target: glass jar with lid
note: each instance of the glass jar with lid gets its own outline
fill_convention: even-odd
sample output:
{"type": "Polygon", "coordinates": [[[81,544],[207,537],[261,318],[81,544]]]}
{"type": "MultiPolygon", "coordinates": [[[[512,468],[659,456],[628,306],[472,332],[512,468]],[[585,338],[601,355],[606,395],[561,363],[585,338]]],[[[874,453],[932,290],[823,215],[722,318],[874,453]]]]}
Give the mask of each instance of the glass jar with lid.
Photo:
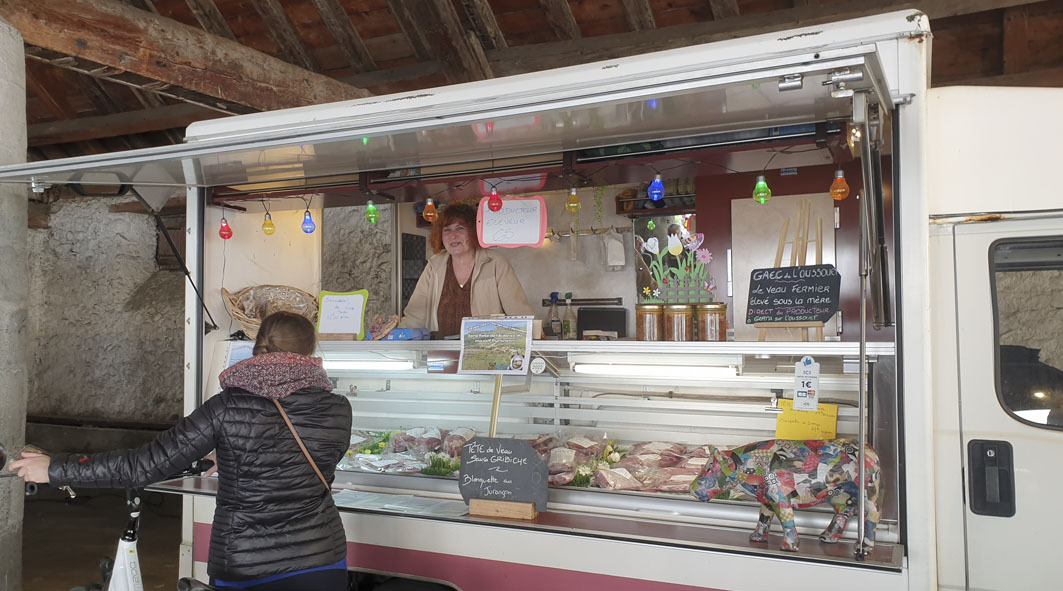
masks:
{"type": "Polygon", "coordinates": [[[690,341],[694,340],[694,309],[692,305],[685,304],[683,305],[668,305],[664,306],[664,341],[690,341]]]}
{"type": "Polygon", "coordinates": [[[726,303],[718,302],[698,304],[695,309],[696,319],[697,338],[701,341],[725,341],[727,337],[726,303]]]}
{"type": "Polygon", "coordinates": [[[635,307],[636,319],[636,339],[640,341],[658,341],[663,339],[663,306],[660,304],[637,304],[635,307]]]}

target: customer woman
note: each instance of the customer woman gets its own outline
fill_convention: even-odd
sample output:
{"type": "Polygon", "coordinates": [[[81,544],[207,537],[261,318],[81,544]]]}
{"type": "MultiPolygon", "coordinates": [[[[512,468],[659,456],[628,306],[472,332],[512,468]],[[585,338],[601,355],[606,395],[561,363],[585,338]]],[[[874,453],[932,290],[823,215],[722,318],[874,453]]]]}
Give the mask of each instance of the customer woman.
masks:
{"type": "Polygon", "coordinates": [[[464,203],[453,203],[443,208],[433,225],[429,241],[435,253],[423,271],[398,326],[402,328],[425,328],[438,337],[460,334],[462,317],[497,314],[514,315],[532,315],[533,313],[523,289],[510,264],[498,253],[481,249],[475,236],[476,206],[464,203]]]}
{"type": "Polygon", "coordinates": [[[300,315],[283,312],[264,318],[255,343],[254,356],[225,370],[219,378],[223,389],[178,424],[141,448],[86,455],[57,454],[51,457],[27,453],[10,465],[25,481],[80,487],[138,488],[165,479],[216,449],[218,472],[218,492],[207,568],[213,585],[253,591],[305,590],[312,591],[346,591],[346,541],[339,514],[330,494],[297,443],[277,405],[284,411],[324,479],[331,483],[335,467],[348,448],[352,418],[350,403],[343,396],[335,395],[320,358],[311,357],[317,343],[312,323],[300,315]]]}

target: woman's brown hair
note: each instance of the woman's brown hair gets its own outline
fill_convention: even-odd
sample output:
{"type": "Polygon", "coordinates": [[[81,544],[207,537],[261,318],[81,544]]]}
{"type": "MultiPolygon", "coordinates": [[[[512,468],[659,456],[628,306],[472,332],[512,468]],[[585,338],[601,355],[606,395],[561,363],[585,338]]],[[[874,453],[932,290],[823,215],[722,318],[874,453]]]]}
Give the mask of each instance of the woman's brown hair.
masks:
{"type": "Polygon", "coordinates": [[[263,321],[258,332],[253,351],[254,355],[277,352],[289,352],[308,356],[313,354],[316,346],[316,337],[314,325],[308,319],[301,315],[289,312],[276,312],[266,317],[263,321]]]}
{"type": "Polygon", "coordinates": [[[437,254],[443,251],[442,228],[455,222],[462,222],[469,233],[470,239],[470,244],[474,250],[480,246],[475,236],[475,226],[477,214],[477,204],[462,201],[448,203],[442,210],[433,224],[429,238],[429,243],[433,249],[433,252],[437,254]]]}

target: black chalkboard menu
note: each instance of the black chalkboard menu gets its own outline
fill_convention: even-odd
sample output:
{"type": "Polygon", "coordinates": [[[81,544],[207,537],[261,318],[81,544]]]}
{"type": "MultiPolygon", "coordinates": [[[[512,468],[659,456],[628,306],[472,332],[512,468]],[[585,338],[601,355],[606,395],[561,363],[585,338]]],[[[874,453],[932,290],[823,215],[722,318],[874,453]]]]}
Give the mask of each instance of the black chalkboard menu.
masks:
{"type": "Polygon", "coordinates": [[[461,465],[458,476],[461,495],[466,502],[472,499],[534,503],[536,511],[546,511],[548,474],[547,467],[529,443],[524,440],[481,437],[476,437],[463,446],[461,454],[461,465]]]}
{"type": "Polygon", "coordinates": [[[837,312],[839,305],[841,276],[832,264],[774,268],[754,269],[751,274],[746,323],[826,322],[837,312]]]}

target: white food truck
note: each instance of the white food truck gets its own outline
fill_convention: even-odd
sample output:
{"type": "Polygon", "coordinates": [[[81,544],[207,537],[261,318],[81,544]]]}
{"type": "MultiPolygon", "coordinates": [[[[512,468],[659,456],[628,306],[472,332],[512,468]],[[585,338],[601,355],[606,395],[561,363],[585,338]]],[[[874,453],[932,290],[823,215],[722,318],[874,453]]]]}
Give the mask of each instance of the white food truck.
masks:
{"type": "MultiPolygon", "coordinates": [[[[292,286],[316,295],[322,288],[334,212],[376,201],[393,247],[384,259],[392,280],[377,287],[400,312],[400,234],[417,234],[413,201],[425,201],[423,187],[452,178],[513,178],[534,170],[616,188],[632,181],[607,175],[637,166],[669,176],[668,163],[695,163],[691,210],[716,254],[713,270],[730,305],[731,340],[712,342],[534,340],[531,355],[544,361],[542,373],[504,378],[497,418],[492,418],[491,378],[447,371],[461,344],[456,341],[322,341],[319,348],[339,392],[350,397],[354,411],[352,453],[336,473],[350,569],[442,582],[465,591],[564,589],[861,589],[1059,589],[1054,538],[1063,528],[1053,498],[1063,487],[1063,382],[1063,299],[1063,196],[1052,179],[1063,131],[1063,90],[971,87],[928,89],[932,33],[922,12],[907,11],[541,72],[388,96],[213,120],[191,125],[183,145],[24,164],[0,169],[0,181],[33,184],[130,185],[150,203],[184,187],[187,194],[185,412],[216,392],[218,373],[246,347],[222,330],[204,331],[208,316],[229,323],[220,290],[267,284],[292,286]],[[698,501],[686,494],[556,486],[549,489],[549,510],[530,521],[471,516],[461,510],[456,478],[389,472],[387,461],[357,461],[360,444],[374,433],[460,428],[533,439],[546,435],[728,447],[776,437],[778,399],[794,395],[794,362],[808,355],[821,364],[820,399],[837,403],[837,436],[866,439],[882,459],[876,545],[857,556],[857,518],[836,545],[815,538],[832,517],[826,505],[797,511],[800,550],[782,552],[777,521],[766,544],[749,541],[759,508],[752,500],[698,501]],[[813,339],[802,329],[772,329],[762,341],[744,323],[749,271],[809,243],[842,274],[843,313],[813,339]],[[817,238],[791,239],[779,226],[799,209],[795,193],[829,221],[817,238]],[[785,189],[788,177],[807,169],[826,169],[821,190],[785,189]],[[847,171],[854,196],[835,205],[827,192],[835,167],[847,171]],[[761,207],[749,196],[760,173],[773,179],[775,197],[761,207]],[[742,195],[714,190],[724,168],[744,180],[742,195]],[[315,233],[297,231],[307,211],[323,228],[315,233]],[[269,211],[278,234],[258,231],[269,211]],[[218,236],[223,217],[235,233],[230,241],[218,236]],[[625,371],[580,371],[600,365],[625,371]]],[[[188,478],[158,487],[185,495],[181,569],[204,580],[214,503],[214,479],[188,478]]],[[[538,304],[549,275],[574,262],[549,241],[551,273],[529,248],[507,251],[532,302],[538,304]]],[[[632,270],[624,290],[608,288],[630,306],[638,300],[632,270]]],[[[552,221],[564,240],[580,240],[581,229],[552,221]]],[[[618,206],[618,220],[646,226],[618,206]]]]}

